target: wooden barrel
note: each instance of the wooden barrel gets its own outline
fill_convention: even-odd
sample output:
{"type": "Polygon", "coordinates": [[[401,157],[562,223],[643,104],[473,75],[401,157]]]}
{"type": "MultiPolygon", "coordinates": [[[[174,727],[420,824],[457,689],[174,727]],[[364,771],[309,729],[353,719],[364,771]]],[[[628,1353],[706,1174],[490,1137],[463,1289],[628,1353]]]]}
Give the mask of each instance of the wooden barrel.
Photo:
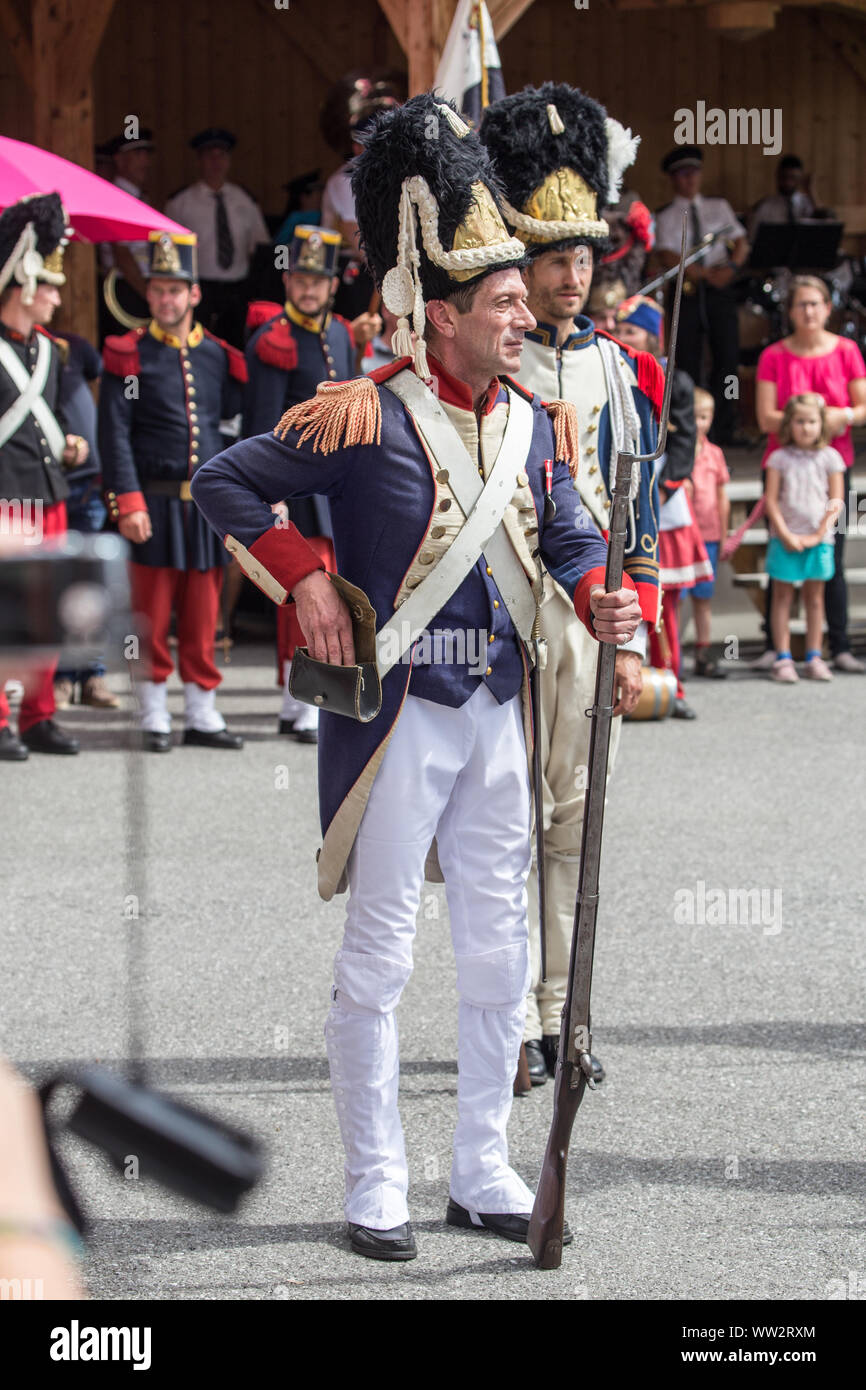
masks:
{"type": "Polygon", "coordinates": [[[642,670],[643,688],[635,709],[626,718],[630,720],[650,720],[665,719],[672,714],[676,697],[677,683],[674,673],[669,670],[643,666],[642,670]]]}

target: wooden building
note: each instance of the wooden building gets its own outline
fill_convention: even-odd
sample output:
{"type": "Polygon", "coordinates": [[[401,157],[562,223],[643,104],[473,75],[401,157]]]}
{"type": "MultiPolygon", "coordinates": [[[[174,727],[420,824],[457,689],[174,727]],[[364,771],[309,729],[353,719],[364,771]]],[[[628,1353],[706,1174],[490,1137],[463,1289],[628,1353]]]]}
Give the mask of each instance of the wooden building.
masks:
{"type": "MultiPolygon", "coordinates": [[[[180,6],[157,0],[0,0],[0,133],[45,146],[91,168],[93,143],[119,132],[129,114],[153,129],[157,142],[150,199],[157,204],[195,176],[195,161],[186,143],[193,132],[213,123],[228,126],[239,135],[231,176],[249,188],[268,213],[283,209],[287,179],[315,167],[329,173],[340,161],[319,134],[318,111],[329,85],[350,68],[405,67],[411,92],[429,87],[457,0],[187,0],[180,6]]],[[[670,195],[658,161],[673,144],[678,110],[746,108],[780,113],[780,148],[768,156],[755,144],[706,145],[704,189],[724,196],[740,211],[773,189],[777,153],[796,152],[812,172],[812,190],[818,202],[834,207],[846,221],[849,251],[866,252],[866,0],[849,0],[845,5],[792,0],[679,3],[675,0],[488,0],[508,91],[551,78],[581,86],[643,137],[639,157],[627,180],[654,207],[670,195]]],[[[76,247],[66,307],[84,332],[93,321],[93,251],[76,247]]]]}

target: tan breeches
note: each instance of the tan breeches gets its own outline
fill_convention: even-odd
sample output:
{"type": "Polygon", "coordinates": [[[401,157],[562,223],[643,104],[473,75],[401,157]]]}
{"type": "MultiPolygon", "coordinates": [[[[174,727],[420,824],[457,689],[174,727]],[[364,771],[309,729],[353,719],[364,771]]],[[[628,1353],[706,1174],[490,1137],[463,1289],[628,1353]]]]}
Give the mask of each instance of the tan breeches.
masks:
{"type": "MultiPolygon", "coordinates": [[[[525,1040],[559,1034],[561,1012],[564,1004],[576,897],[591,723],[585,712],[593,705],[598,646],[577,616],[564,591],[546,575],[541,634],[547,639],[547,664],[541,675],[541,740],[547,900],[547,981],[541,983],[537,871],[534,862],[528,882],[532,983],[529,996],[525,1040]]],[[[612,722],[608,774],[612,771],[620,736],[621,717],[612,722]]]]}

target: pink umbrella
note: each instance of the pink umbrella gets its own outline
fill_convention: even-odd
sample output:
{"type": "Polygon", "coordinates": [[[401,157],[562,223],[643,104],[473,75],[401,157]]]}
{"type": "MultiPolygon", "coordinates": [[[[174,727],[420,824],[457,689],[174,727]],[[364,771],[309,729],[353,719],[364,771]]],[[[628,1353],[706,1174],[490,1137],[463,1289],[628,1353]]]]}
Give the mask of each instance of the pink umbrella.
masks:
{"type": "Polygon", "coordinates": [[[0,136],[0,210],[33,193],[59,193],[77,237],[91,242],[146,240],[151,230],[190,235],[189,230],[92,172],[42,148],[0,136]]]}

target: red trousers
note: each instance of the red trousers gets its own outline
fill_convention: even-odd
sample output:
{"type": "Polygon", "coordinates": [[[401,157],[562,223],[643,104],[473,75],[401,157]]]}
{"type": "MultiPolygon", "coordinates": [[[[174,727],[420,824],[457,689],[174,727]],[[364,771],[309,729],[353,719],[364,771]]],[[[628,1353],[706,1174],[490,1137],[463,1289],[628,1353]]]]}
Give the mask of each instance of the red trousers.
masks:
{"type": "Polygon", "coordinates": [[[221,566],[205,571],[185,571],[164,567],[147,566],[131,562],[130,567],[133,610],[145,618],[143,677],[156,683],[165,683],[174,668],[168,640],[172,610],[176,613],[179,672],[183,683],[192,682],[205,689],[216,688],[223,678],[214,661],[214,642],[223,574],[221,566]]]}
{"type": "MultiPolygon", "coordinates": [[[[21,673],[24,692],[18,718],[19,732],[23,733],[36,724],[53,717],[56,709],[53,688],[54,677],[57,667],[56,658],[50,665],[21,673]]],[[[43,540],[65,536],[67,529],[66,502],[44,505],[43,512],[43,540]]],[[[0,729],[9,723],[10,713],[9,705],[0,679],[0,729]]]]}
{"type": "Polygon", "coordinates": [[[677,698],[684,698],[684,692],[680,681],[681,651],[678,627],[678,610],[681,591],[677,588],[664,590],[662,597],[662,632],[650,631],[650,659],[654,667],[671,670],[677,676],[677,698]]]}
{"type": "MultiPolygon", "coordinates": [[[[287,664],[291,662],[296,647],[306,645],[306,639],[298,622],[294,602],[277,607],[277,684],[282,686],[287,672],[287,664]]],[[[328,571],[334,572],[336,568],[335,556],[331,539],[323,537],[305,537],[307,543],[315,552],[322,561],[328,571]]]]}

